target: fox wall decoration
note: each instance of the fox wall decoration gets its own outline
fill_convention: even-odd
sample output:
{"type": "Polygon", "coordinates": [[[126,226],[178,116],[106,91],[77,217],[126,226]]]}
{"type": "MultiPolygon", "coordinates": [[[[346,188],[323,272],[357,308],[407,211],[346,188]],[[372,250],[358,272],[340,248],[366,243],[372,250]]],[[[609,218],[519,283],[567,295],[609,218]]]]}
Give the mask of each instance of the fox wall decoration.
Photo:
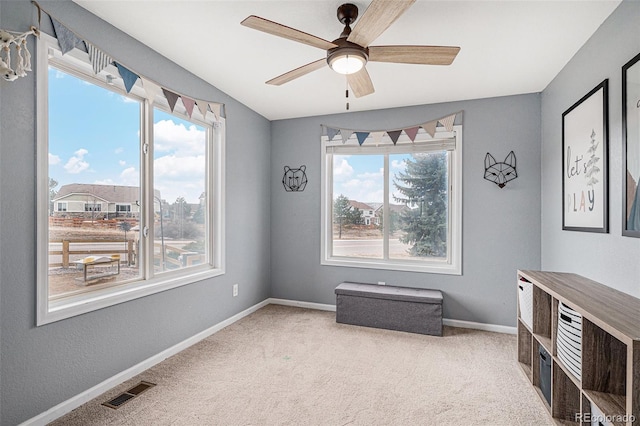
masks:
{"type": "Polygon", "coordinates": [[[485,170],[484,179],[488,180],[495,183],[501,188],[502,188],[510,181],[517,178],[516,163],[516,156],[512,150],[507,156],[503,162],[497,162],[493,156],[489,153],[486,154],[485,159],[485,170]]]}

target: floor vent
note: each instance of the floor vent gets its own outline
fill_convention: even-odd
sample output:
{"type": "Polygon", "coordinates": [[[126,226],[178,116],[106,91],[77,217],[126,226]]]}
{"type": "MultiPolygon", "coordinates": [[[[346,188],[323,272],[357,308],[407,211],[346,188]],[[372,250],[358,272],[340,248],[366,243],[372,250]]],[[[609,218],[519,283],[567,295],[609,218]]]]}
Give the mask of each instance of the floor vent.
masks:
{"type": "Polygon", "coordinates": [[[127,402],[141,394],[150,388],[156,386],[155,384],[148,382],[143,381],[138,384],[123,393],[108,401],[103,403],[104,406],[115,409],[119,408],[127,402]]]}

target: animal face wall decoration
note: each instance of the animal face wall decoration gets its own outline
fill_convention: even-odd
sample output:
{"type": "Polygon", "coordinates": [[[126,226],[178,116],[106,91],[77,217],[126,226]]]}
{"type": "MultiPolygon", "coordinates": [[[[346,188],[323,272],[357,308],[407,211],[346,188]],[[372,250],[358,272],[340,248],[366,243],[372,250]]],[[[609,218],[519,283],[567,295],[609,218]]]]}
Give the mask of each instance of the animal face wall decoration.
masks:
{"type": "Polygon", "coordinates": [[[299,167],[301,168],[293,169],[287,166],[284,167],[284,175],[282,181],[285,191],[290,192],[299,192],[304,191],[307,183],[307,177],[305,171],[307,166],[303,165],[299,167]]]}
{"type": "Polygon", "coordinates": [[[507,156],[503,162],[497,162],[493,156],[489,153],[486,154],[485,159],[485,170],[484,179],[488,180],[495,183],[501,188],[502,188],[510,181],[517,178],[516,163],[516,156],[512,150],[507,156]]]}

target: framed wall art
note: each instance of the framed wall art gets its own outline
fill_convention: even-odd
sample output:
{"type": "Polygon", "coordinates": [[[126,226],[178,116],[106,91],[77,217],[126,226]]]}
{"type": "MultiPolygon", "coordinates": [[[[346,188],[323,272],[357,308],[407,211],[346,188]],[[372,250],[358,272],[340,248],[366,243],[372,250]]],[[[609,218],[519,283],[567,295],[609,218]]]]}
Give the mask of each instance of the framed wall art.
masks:
{"type": "Polygon", "coordinates": [[[562,114],[562,143],[563,153],[562,164],[563,230],[608,233],[608,80],[605,80],[597,86],[562,114]]]}
{"type": "Polygon", "coordinates": [[[640,54],[623,66],[622,71],[623,91],[622,95],[623,101],[623,165],[624,169],[623,186],[623,221],[622,232],[624,236],[640,237],[640,187],[639,183],[640,177],[640,54]]]}

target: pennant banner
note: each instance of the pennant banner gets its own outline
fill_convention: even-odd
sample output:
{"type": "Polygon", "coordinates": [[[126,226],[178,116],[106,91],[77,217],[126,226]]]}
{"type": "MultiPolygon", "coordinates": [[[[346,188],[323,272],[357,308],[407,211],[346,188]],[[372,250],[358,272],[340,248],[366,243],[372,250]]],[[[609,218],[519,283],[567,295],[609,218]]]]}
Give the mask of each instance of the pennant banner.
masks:
{"type": "Polygon", "coordinates": [[[412,142],[414,142],[417,135],[418,131],[420,127],[418,126],[407,129],[404,129],[405,132],[412,142]]]}
{"type": "Polygon", "coordinates": [[[326,130],[326,135],[331,142],[339,132],[343,143],[347,142],[351,135],[355,133],[360,147],[364,144],[368,138],[372,138],[376,145],[382,143],[385,132],[388,136],[395,146],[399,140],[404,131],[411,142],[415,142],[421,126],[431,138],[434,138],[439,124],[449,132],[453,131],[454,124],[459,114],[461,115],[462,111],[455,113],[447,116],[432,120],[423,124],[400,129],[396,129],[373,131],[364,131],[331,127],[324,125],[321,126],[326,130]]]}
{"type": "Polygon", "coordinates": [[[77,37],[73,32],[63,25],[58,21],[51,17],[50,17],[54,30],[57,39],[61,49],[63,55],[72,50],[76,47],[82,48],[83,40],[77,37]]]}
{"type": "Polygon", "coordinates": [[[181,99],[189,117],[191,118],[195,104],[195,101],[191,99],[184,96],[182,96],[181,99]]]}
{"type": "Polygon", "coordinates": [[[340,132],[342,138],[343,144],[346,143],[353,133],[353,131],[346,129],[341,129],[340,132]]]}
{"type": "Polygon", "coordinates": [[[438,121],[444,126],[447,131],[451,132],[453,129],[454,122],[457,114],[453,114],[438,121]]]}
{"type": "Polygon", "coordinates": [[[432,138],[434,137],[437,125],[437,120],[431,122],[423,124],[421,126],[432,138]]]}
{"type": "Polygon", "coordinates": [[[379,131],[375,132],[371,132],[372,137],[375,144],[377,145],[381,143],[382,141],[383,136],[385,132],[383,131],[379,131]]]}
{"type": "Polygon", "coordinates": [[[216,121],[221,117],[222,112],[221,108],[222,106],[221,104],[213,103],[209,103],[209,106],[211,110],[215,116],[216,121]]]}
{"type": "MultiPolygon", "coordinates": [[[[123,79],[127,94],[131,91],[139,77],[142,81],[143,87],[152,105],[162,90],[173,113],[177,100],[181,95],[176,94],[145,78],[133,72],[119,63],[115,62],[112,57],[89,42],[79,37],[69,28],[54,18],[46,9],[35,3],[38,9],[38,13],[44,11],[48,14],[63,55],[75,48],[78,48],[88,53],[89,59],[95,74],[98,74],[105,69],[108,65],[113,63],[117,68],[120,75],[123,79]]],[[[196,101],[190,98],[182,97],[182,101],[190,118],[195,104],[205,118],[208,107],[216,116],[216,121],[220,117],[225,117],[224,104],[202,101],[196,101]]],[[[25,59],[24,70],[30,70],[30,56],[25,59]]]]}
{"type": "Polygon", "coordinates": [[[331,128],[327,127],[327,134],[329,141],[332,141],[336,135],[339,131],[338,129],[331,128]]]}
{"type": "Polygon", "coordinates": [[[361,145],[362,145],[369,135],[371,133],[367,132],[355,132],[360,146],[361,145]]]}
{"type": "Polygon", "coordinates": [[[208,103],[203,101],[198,100],[196,101],[196,105],[204,119],[205,117],[206,119],[206,114],[208,110],[208,103]]]}
{"type": "Polygon", "coordinates": [[[158,85],[151,81],[144,78],[141,78],[144,89],[147,95],[148,100],[152,105],[155,101],[156,97],[162,93],[162,88],[158,85]]]}
{"type": "Polygon", "coordinates": [[[93,45],[85,42],[88,52],[90,61],[92,65],[95,74],[99,74],[106,66],[113,62],[112,58],[97,48],[93,45]]]}
{"type": "Polygon", "coordinates": [[[121,64],[116,63],[116,65],[120,74],[123,79],[125,87],[127,93],[129,93],[135,84],[139,77],[138,75],[129,70],[121,64]]]}
{"type": "Polygon", "coordinates": [[[179,97],[180,96],[176,94],[172,92],[171,92],[164,88],[162,88],[162,90],[169,104],[170,110],[173,112],[177,101],[179,97]]]}
{"type": "Polygon", "coordinates": [[[396,130],[392,131],[388,131],[387,133],[395,146],[402,132],[402,130],[396,130]]]}

